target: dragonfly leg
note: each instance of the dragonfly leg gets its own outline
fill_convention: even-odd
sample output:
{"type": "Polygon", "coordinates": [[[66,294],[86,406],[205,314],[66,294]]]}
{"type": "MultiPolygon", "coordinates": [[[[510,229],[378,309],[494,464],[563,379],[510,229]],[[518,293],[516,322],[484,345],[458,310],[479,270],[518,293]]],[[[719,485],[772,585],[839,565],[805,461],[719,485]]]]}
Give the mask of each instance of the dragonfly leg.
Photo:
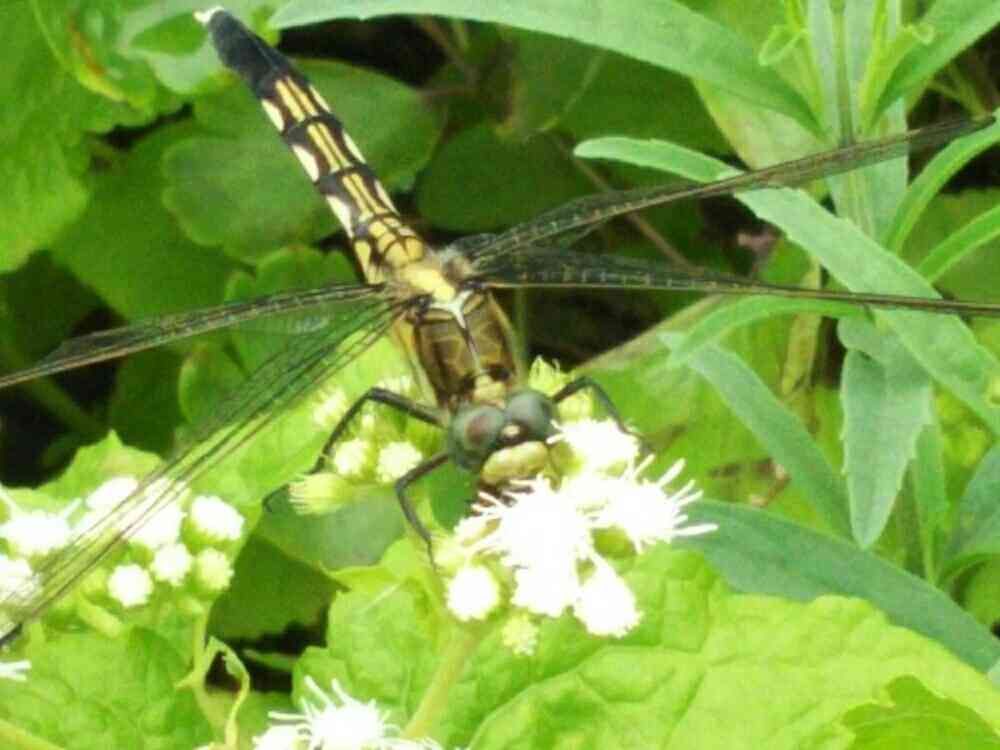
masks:
{"type": "Polygon", "coordinates": [[[552,396],[552,400],[557,404],[584,389],[589,389],[606,414],[612,419],[621,431],[636,438],[639,442],[643,452],[652,453],[652,449],[641,435],[629,428],[625,423],[609,395],[598,383],[588,376],[581,376],[570,382],[552,396]]]}
{"type": "Polygon", "coordinates": [[[430,424],[444,428],[440,414],[433,408],[419,403],[392,391],[378,387],[373,387],[358,399],[342,417],[325,443],[318,459],[310,473],[317,471],[322,467],[324,458],[341,437],[351,423],[368,401],[388,406],[430,424]]]}
{"type": "MultiPolygon", "coordinates": [[[[324,445],[315,463],[306,473],[313,474],[321,470],[325,459],[331,449],[338,441],[366,403],[371,402],[388,406],[428,423],[443,428],[441,416],[432,408],[418,403],[392,391],[378,387],[373,387],[355,401],[339,421],[324,445]]],[[[266,509],[271,510],[273,504],[284,490],[280,488],[267,497],[264,503],[266,509]]]]}
{"type": "Polygon", "coordinates": [[[397,480],[395,484],[395,492],[405,518],[425,543],[430,559],[433,565],[433,550],[430,532],[419,518],[407,494],[407,488],[419,479],[447,462],[451,457],[448,452],[443,452],[433,456],[409,471],[397,480]]]}

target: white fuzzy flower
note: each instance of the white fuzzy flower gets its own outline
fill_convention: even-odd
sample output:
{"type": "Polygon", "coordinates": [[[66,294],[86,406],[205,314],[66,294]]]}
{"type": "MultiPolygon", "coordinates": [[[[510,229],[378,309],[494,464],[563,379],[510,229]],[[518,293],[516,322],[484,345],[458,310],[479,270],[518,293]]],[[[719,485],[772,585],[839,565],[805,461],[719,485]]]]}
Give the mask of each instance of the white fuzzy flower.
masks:
{"type": "Polygon", "coordinates": [[[237,510],[217,496],[207,496],[203,495],[195,498],[190,508],[189,513],[190,520],[196,531],[209,540],[217,542],[238,540],[242,534],[244,518],[237,510]]]}
{"type": "Polygon", "coordinates": [[[140,566],[135,564],[118,565],[107,579],[108,594],[125,608],[132,608],[146,604],[153,590],[153,582],[148,572],[140,566]]]}
{"type": "MultiPolygon", "coordinates": [[[[653,543],[715,530],[715,524],[685,525],[687,517],[681,510],[700,496],[691,483],[673,492],[665,487],[677,477],[684,465],[679,462],[654,483],[637,476],[649,463],[628,467],[620,477],[591,472],[578,474],[555,487],[545,478],[512,482],[501,501],[484,495],[476,507],[474,516],[458,525],[451,544],[446,546],[445,571],[480,566],[479,558],[490,555],[509,570],[512,583],[511,604],[537,616],[558,617],[570,608],[588,631],[595,635],[620,637],[636,626],[641,617],[633,593],[597,550],[593,534],[610,528],[624,533],[638,553],[653,543]]],[[[449,593],[449,607],[461,620],[469,615],[455,604],[449,593]]]]}
{"type": "Polygon", "coordinates": [[[376,477],[379,482],[386,483],[395,481],[412,469],[419,465],[423,458],[422,454],[411,443],[404,441],[396,441],[386,444],[379,452],[376,465],[376,477]]]}
{"type": "Polygon", "coordinates": [[[516,614],[509,619],[502,629],[501,636],[503,644],[514,654],[524,656],[530,656],[536,651],[538,639],[538,626],[529,616],[522,614],[516,614]]]}
{"type": "Polygon", "coordinates": [[[448,583],[447,592],[447,606],[459,621],[482,620],[500,603],[500,590],[496,579],[486,567],[479,565],[468,565],[460,569],[448,583]]]}
{"type": "Polygon", "coordinates": [[[340,420],[349,408],[348,399],[343,390],[337,387],[322,388],[319,395],[319,402],[313,409],[312,416],[314,422],[322,428],[328,430],[333,428],[340,420]]]}
{"type": "Polygon", "coordinates": [[[331,465],[338,476],[347,478],[360,476],[368,467],[373,450],[373,446],[367,439],[355,438],[343,441],[336,446],[331,459],[331,465]]]}
{"type": "MultiPolygon", "coordinates": [[[[306,743],[307,750],[439,750],[440,746],[431,740],[410,740],[393,737],[399,729],[386,721],[387,715],[379,710],[374,701],[363,703],[348,695],[335,679],[331,683],[331,695],[322,691],[311,677],[305,677],[304,684],[315,699],[315,703],[308,698],[300,699],[302,713],[272,712],[268,715],[280,726],[291,727],[297,739],[306,743]]],[[[292,736],[286,733],[280,739],[287,740],[292,736]]],[[[282,746],[275,744],[276,749],[282,746]]]]}
{"type": "Polygon", "coordinates": [[[635,461],[639,454],[640,446],[639,441],[634,436],[622,431],[613,420],[582,419],[577,421],[557,425],[558,432],[549,442],[565,442],[588,472],[600,472],[623,467],[635,461]]]}
{"type": "Polygon", "coordinates": [[[73,529],[68,519],[75,511],[82,501],[78,500],[69,503],[61,512],[53,513],[39,510],[23,511],[6,492],[0,489],[0,498],[7,506],[10,512],[10,517],[0,525],[0,537],[7,540],[12,550],[19,556],[28,557],[46,555],[65,546],[72,539],[73,529]]]}
{"type": "MultiPolygon", "coordinates": [[[[181,526],[185,515],[184,511],[174,502],[170,502],[145,520],[128,540],[130,544],[152,550],[176,543],[179,539],[181,526]]],[[[133,517],[130,512],[129,516],[133,517]]]]}
{"type": "Polygon", "coordinates": [[[193,566],[193,557],[183,543],[174,543],[157,549],[150,567],[153,577],[157,580],[168,584],[174,587],[179,587],[183,582],[193,566]]]}
{"type": "Polygon", "coordinates": [[[107,480],[89,494],[86,499],[86,506],[92,510],[107,510],[115,506],[134,492],[139,487],[139,482],[136,478],[129,476],[120,476],[107,480]]]}
{"type": "Polygon", "coordinates": [[[667,492],[665,487],[683,471],[684,461],[678,461],[658,480],[654,482],[639,479],[638,475],[648,463],[648,459],[619,480],[620,490],[608,497],[605,506],[595,513],[594,524],[601,528],[618,528],[627,535],[637,552],[641,552],[647,545],[660,541],[670,542],[678,536],[692,536],[712,532],[718,527],[714,524],[685,525],[689,517],[681,511],[685,506],[701,497],[701,492],[695,489],[692,481],[673,492],[667,492]]]}
{"type": "Polygon", "coordinates": [[[234,573],[230,561],[224,553],[215,549],[210,548],[201,551],[195,559],[195,574],[198,580],[207,590],[215,592],[225,589],[229,584],[234,573]]]}
{"type": "Polygon", "coordinates": [[[307,743],[307,738],[300,736],[300,732],[295,726],[287,725],[275,725],[267,729],[264,733],[253,738],[253,750],[311,750],[307,743]]]}
{"type": "Polygon", "coordinates": [[[14,559],[0,553],[0,601],[28,586],[37,584],[37,580],[28,561],[23,559],[14,559]]]}
{"type": "Polygon", "coordinates": [[[621,577],[605,562],[598,558],[593,572],[580,588],[573,606],[574,615],[582,622],[589,633],[601,637],[607,636],[622,637],[638,624],[641,615],[636,606],[635,596],[621,577]]]}

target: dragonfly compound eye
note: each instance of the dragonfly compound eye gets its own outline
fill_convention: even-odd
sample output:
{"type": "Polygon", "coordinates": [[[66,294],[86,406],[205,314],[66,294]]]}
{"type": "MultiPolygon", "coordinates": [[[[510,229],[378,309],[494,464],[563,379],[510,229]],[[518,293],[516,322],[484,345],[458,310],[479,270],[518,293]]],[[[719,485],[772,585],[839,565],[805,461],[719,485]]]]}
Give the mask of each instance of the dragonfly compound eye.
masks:
{"type": "Polygon", "coordinates": [[[510,396],[505,410],[509,421],[521,427],[521,440],[544,440],[554,433],[553,421],[555,414],[555,406],[550,398],[538,391],[530,389],[524,389],[516,392],[510,396]]]}
{"type": "Polygon", "coordinates": [[[509,424],[507,417],[499,408],[488,405],[474,405],[459,410],[451,421],[448,432],[448,447],[453,460],[462,467],[476,472],[487,457],[493,452],[500,441],[504,427],[509,424]]]}

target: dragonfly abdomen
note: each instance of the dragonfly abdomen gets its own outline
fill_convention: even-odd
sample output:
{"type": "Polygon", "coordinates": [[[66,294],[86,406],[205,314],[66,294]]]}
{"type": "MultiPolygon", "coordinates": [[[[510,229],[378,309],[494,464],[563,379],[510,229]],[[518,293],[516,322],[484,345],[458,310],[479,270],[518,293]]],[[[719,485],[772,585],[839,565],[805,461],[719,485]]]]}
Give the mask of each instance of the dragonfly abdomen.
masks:
{"type": "Polygon", "coordinates": [[[242,77],[258,100],[265,113],[348,234],[366,279],[374,284],[385,279],[387,269],[397,269],[423,258],[427,251],[424,242],[403,222],[384,187],[365,160],[360,150],[322,96],[284,56],[261,40],[227,12],[216,8],[197,15],[209,30],[222,62],[242,77]]]}

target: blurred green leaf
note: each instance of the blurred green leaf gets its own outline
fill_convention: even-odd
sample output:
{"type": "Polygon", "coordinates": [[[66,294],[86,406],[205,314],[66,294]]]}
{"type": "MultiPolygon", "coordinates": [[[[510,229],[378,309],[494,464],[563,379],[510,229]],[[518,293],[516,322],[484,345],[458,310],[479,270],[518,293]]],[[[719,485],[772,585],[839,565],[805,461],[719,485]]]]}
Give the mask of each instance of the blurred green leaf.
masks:
{"type": "Polygon", "coordinates": [[[463,131],[445,143],[424,174],[419,187],[418,205],[421,215],[434,224],[457,231],[479,231],[498,228],[533,216],[586,190],[588,186],[567,157],[551,142],[540,136],[522,143],[500,136],[493,127],[484,123],[463,131]]]}
{"type": "Polygon", "coordinates": [[[920,24],[930,30],[933,35],[924,45],[914,47],[902,60],[882,95],[882,106],[922,85],[963,50],[1000,23],[1000,5],[980,0],[937,0],[920,19],[920,24]]]}
{"type": "Polygon", "coordinates": [[[784,114],[811,128],[814,123],[812,114],[799,95],[778,76],[757,63],[753,49],[740,35],[673,0],[622,0],[613,4],[590,6],[567,0],[557,0],[541,6],[529,0],[520,0],[494,6],[463,0],[346,0],[334,6],[315,0],[299,0],[286,5],[271,19],[274,24],[285,27],[338,18],[356,17],[364,19],[382,15],[403,13],[443,15],[492,22],[563,36],[633,57],[696,79],[708,81],[736,96],[745,98],[784,114]]]}
{"type": "Polygon", "coordinates": [[[127,320],[207,306],[220,301],[224,282],[234,266],[216,252],[192,244],[185,238],[161,203],[161,161],[166,151],[190,132],[186,127],[162,129],[140,143],[97,181],[92,202],[80,221],[53,245],[52,256],[84,283],[97,292],[106,303],[127,320]]]}

